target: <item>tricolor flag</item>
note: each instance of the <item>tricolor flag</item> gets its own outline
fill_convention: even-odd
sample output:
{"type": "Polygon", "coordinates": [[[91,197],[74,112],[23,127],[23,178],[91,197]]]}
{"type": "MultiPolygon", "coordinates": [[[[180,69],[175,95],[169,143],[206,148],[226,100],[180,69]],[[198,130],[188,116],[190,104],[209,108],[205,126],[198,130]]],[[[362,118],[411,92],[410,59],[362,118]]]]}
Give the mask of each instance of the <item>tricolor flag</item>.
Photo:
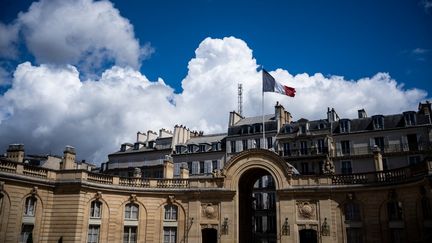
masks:
{"type": "Polygon", "coordinates": [[[274,79],[267,71],[263,69],[262,71],[263,75],[263,92],[274,92],[279,93],[292,97],[294,97],[296,92],[295,88],[289,87],[281,84],[274,79]]]}

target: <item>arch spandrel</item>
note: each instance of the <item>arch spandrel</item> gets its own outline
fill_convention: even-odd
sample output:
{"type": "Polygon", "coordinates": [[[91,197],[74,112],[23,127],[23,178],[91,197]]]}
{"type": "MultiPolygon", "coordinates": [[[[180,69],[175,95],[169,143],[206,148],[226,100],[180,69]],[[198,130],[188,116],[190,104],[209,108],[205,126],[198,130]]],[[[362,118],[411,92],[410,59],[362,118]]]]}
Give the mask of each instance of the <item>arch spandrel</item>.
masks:
{"type": "Polygon", "coordinates": [[[289,187],[289,181],[292,175],[292,170],[288,164],[281,158],[278,155],[271,151],[262,149],[251,149],[242,152],[232,157],[225,165],[223,169],[223,173],[225,177],[224,187],[232,190],[237,190],[238,182],[242,174],[250,169],[258,168],[263,169],[269,172],[273,177],[275,181],[276,190],[289,187]]]}

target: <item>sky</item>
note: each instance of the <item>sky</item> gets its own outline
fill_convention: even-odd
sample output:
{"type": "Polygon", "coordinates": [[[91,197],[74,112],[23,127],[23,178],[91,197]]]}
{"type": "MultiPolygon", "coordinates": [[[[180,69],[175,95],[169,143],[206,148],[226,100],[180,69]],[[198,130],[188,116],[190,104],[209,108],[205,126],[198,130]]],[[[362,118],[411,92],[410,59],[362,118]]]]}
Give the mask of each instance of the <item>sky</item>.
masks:
{"type": "Polygon", "coordinates": [[[432,73],[432,0],[371,1],[367,0],[340,1],[300,1],[256,0],[252,1],[172,0],[125,1],[59,0],[23,1],[1,0],[0,5],[0,149],[5,151],[9,143],[24,143],[27,153],[60,154],[66,145],[75,146],[78,158],[98,164],[107,160],[107,154],[117,151],[121,143],[134,141],[137,131],[172,129],[175,124],[182,124],[192,129],[203,130],[205,134],[226,131],[229,111],[237,110],[237,84],[243,83],[243,110],[245,116],[261,116],[261,69],[265,67],[280,83],[297,88],[296,97],[292,98],[270,93],[265,93],[265,113],[272,113],[277,100],[290,112],[295,120],[302,118],[315,119],[325,118],[327,107],[334,107],[340,117],[355,118],[359,109],[364,108],[370,116],[376,114],[391,114],[409,110],[416,110],[418,103],[430,99],[432,91],[430,80],[432,73]]]}

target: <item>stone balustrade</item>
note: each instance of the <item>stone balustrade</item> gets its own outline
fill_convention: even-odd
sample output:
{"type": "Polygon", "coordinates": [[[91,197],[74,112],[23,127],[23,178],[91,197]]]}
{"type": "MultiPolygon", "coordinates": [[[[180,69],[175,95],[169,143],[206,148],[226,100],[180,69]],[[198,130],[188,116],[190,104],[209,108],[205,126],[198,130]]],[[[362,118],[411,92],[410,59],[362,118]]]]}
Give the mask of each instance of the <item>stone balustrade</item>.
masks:
{"type": "MultiPolygon", "coordinates": [[[[84,170],[55,170],[39,167],[29,165],[4,159],[0,159],[0,176],[9,175],[16,175],[27,176],[31,178],[40,179],[59,182],[64,181],[74,181],[87,182],[97,184],[112,185],[137,188],[157,188],[161,189],[180,188],[209,188],[214,189],[223,187],[224,179],[223,177],[214,178],[210,177],[202,178],[194,178],[182,179],[178,178],[170,179],[154,179],[132,178],[120,178],[116,176],[105,174],[95,173],[84,170]]],[[[432,174],[432,160],[425,163],[421,163],[413,166],[384,171],[364,173],[329,175],[293,175],[289,182],[291,186],[318,186],[368,184],[387,184],[405,182],[416,178],[423,177],[428,174],[432,174]]]]}

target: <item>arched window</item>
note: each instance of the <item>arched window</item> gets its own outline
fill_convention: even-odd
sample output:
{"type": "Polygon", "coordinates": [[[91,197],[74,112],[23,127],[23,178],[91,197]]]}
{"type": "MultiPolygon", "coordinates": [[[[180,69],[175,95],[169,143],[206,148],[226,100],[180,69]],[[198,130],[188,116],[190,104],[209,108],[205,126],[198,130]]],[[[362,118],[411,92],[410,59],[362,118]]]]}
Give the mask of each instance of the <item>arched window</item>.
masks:
{"type": "Polygon", "coordinates": [[[33,216],[35,215],[36,205],[36,198],[32,196],[26,198],[24,212],[24,216],[33,216]]]}
{"type": "Polygon", "coordinates": [[[177,206],[175,205],[169,204],[164,207],[165,211],[164,218],[165,221],[177,221],[177,206]]]}
{"type": "Polygon", "coordinates": [[[392,200],[387,203],[388,220],[391,221],[398,220],[402,220],[403,216],[403,211],[402,202],[396,200],[392,200]]]}
{"type": "Polygon", "coordinates": [[[139,209],[137,204],[131,203],[127,203],[125,207],[125,212],[124,216],[125,220],[138,220],[138,213],[139,209]]]}
{"type": "Polygon", "coordinates": [[[177,205],[169,204],[164,206],[164,210],[163,237],[163,242],[166,243],[173,243],[177,242],[177,225],[178,213],[178,209],[177,205]]]}
{"type": "Polygon", "coordinates": [[[360,207],[358,203],[353,202],[349,202],[347,203],[346,203],[344,208],[345,210],[345,220],[358,221],[360,221],[361,220],[360,207]]]}
{"type": "Polygon", "coordinates": [[[92,201],[91,203],[90,214],[90,218],[101,218],[102,210],[102,203],[98,201],[92,201]]]}

